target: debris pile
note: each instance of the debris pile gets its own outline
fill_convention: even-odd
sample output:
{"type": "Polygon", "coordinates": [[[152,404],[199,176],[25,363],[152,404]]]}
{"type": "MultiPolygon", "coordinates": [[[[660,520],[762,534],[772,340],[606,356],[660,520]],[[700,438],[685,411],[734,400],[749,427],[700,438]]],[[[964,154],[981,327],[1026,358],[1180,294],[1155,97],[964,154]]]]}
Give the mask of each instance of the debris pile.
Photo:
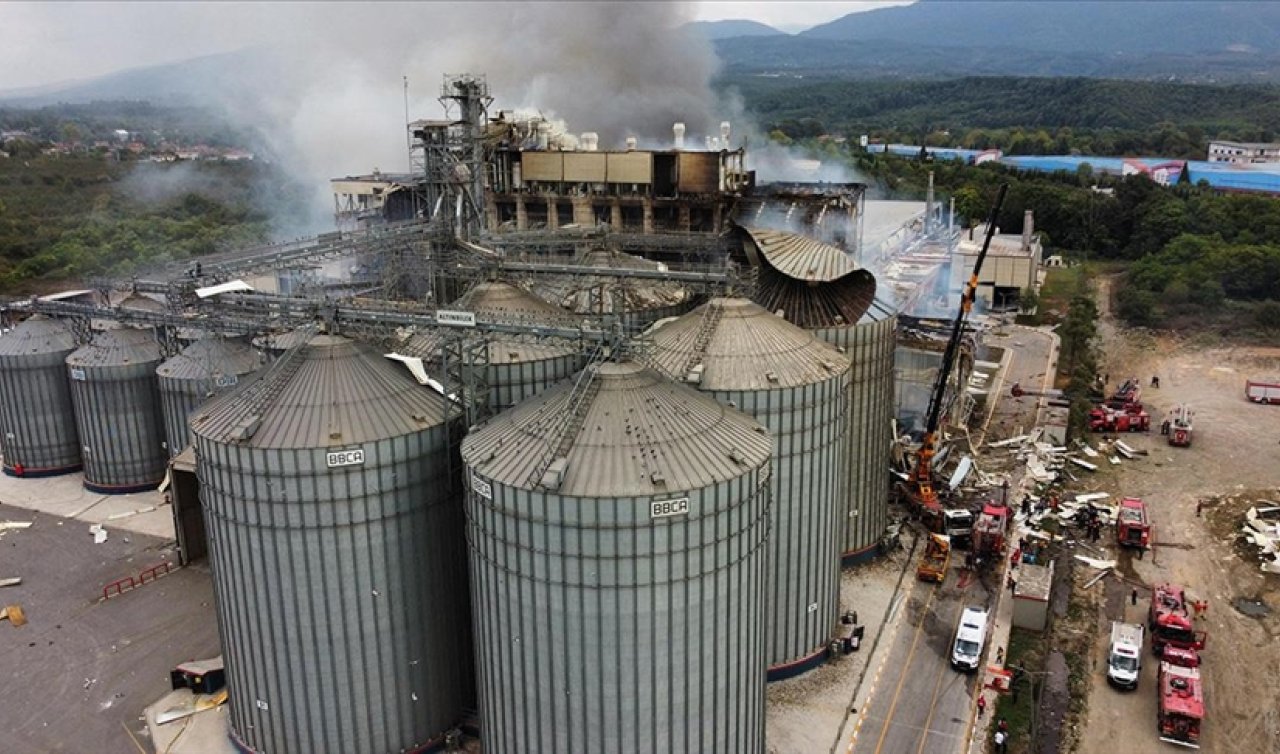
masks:
{"type": "Polygon", "coordinates": [[[1261,561],[1261,570],[1270,573],[1280,574],[1280,505],[1270,500],[1259,500],[1255,506],[1249,508],[1245,514],[1241,528],[1241,536],[1244,541],[1256,548],[1256,555],[1261,561]]]}

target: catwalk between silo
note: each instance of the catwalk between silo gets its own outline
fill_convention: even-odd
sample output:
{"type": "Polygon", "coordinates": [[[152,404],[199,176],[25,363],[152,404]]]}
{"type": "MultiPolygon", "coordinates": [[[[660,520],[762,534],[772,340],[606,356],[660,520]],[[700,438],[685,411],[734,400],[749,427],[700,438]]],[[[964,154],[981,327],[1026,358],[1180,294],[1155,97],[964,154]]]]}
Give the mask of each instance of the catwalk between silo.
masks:
{"type": "Polygon", "coordinates": [[[767,633],[769,678],[782,679],[804,671],[824,661],[839,609],[839,549],[844,497],[846,436],[850,367],[848,360],[826,343],[745,299],[717,298],[677,319],[661,325],[652,333],[648,359],[664,373],[686,382],[755,418],[769,429],[774,442],[767,633]]]}
{"type": "Polygon", "coordinates": [[[260,376],[200,409],[192,419],[224,654],[229,675],[232,735],[243,748],[259,752],[331,752],[381,754],[419,748],[439,740],[473,702],[474,688],[467,607],[463,520],[457,485],[450,478],[447,412],[444,399],[370,346],[337,336],[321,335],[283,357],[260,376]]]}
{"type": "Polygon", "coordinates": [[[508,410],[472,432],[463,442],[475,625],[485,629],[477,645],[483,747],[489,754],[636,752],[760,753],[764,746],[764,589],[768,512],[770,441],[763,427],[741,413],[633,363],[606,363],[508,410]]]}

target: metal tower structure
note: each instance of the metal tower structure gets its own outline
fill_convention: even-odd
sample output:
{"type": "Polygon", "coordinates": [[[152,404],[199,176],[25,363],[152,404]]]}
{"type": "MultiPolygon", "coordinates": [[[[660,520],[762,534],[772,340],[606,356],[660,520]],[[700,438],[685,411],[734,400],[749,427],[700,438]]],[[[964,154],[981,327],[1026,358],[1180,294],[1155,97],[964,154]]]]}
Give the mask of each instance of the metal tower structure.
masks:
{"type": "Polygon", "coordinates": [[[476,74],[446,74],[444,78],[439,99],[447,114],[444,120],[419,120],[410,124],[412,142],[410,167],[424,178],[423,194],[427,217],[434,221],[451,225],[456,236],[467,238],[477,237],[486,225],[484,206],[486,159],[484,141],[488,107],[492,102],[486,77],[476,74]]]}

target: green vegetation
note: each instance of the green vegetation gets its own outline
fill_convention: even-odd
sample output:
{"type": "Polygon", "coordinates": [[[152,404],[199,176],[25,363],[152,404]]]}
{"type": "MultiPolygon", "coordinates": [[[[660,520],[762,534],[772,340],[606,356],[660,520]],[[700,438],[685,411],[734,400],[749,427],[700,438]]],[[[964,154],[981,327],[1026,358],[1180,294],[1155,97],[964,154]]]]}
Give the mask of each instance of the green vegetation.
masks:
{"type": "Polygon", "coordinates": [[[260,163],[122,163],[97,155],[34,156],[0,159],[0,283],[7,294],[30,290],[37,279],[74,280],[100,274],[125,275],[153,264],[192,257],[267,240],[272,223],[253,187],[274,184],[279,188],[272,196],[286,206],[298,207],[299,194],[268,165],[260,163]]]}
{"type": "Polygon", "coordinates": [[[978,149],[999,148],[1010,154],[1158,155],[1173,158],[1204,158],[1209,138],[1264,142],[1276,137],[1275,124],[1280,121],[1280,87],[1269,85],[1210,86],[1175,83],[1076,78],[979,77],[928,81],[775,78],[737,75],[723,78],[720,86],[738,91],[748,108],[768,129],[798,140],[827,134],[855,141],[863,134],[880,141],[978,149]]]}

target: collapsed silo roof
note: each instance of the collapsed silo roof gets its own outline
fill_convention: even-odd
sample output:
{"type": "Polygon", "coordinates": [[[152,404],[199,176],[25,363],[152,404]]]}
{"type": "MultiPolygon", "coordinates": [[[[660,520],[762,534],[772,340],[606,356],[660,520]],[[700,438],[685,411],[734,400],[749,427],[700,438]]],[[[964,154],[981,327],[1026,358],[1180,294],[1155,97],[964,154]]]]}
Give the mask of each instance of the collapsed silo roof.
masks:
{"type": "Polygon", "coordinates": [[[407,370],[383,357],[374,347],[339,336],[316,335],[292,357],[263,372],[259,378],[203,407],[191,420],[194,432],[219,443],[239,443],[252,447],[287,448],[319,448],[375,441],[423,430],[447,421],[447,404],[436,391],[419,385],[407,370]]]}
{"type": "Polygon", "coordinates": [[[693,377],[704,390],[774,390],[822,382],[848,369],[849,361],[832,346],[750,301],[737,298],[716,298],[677,319],[665,323],[653,333],[649,360],[664,373],[682,381],[693,377]]]}
{"type": "Polygon", "coordinates": [[[562,309],[509,283],[494,281],[480,282],[449,306],[451,308],[503,317],[513,317],[542,321],[565,318],[566,314],[562,309]]]}
{"type": "Polygon", "coordinates": [[[821,328],[857,323],[876,300],[876,279],[870,272],[860,268],[842,249],[797,233],[740,226],[749,239],[746,245],[749,258],[760,270],[755,300],[768,310],[780,313],[789,321],[804,328],[821,328]]]}
{"type": "Polygon", "coordinates": [[[769,462],[772,443],[764,427],[747,416],[685,386],[670,381],[638,363],[600,363],[589,390],[574,392],[575,380],[566,381],[503,413],[470,434],[463,443],[464,461],[474,470],[504,485],[534,490],[540,481],[532,478],[555,452],[572,420],[579,418],[581,430],[569,439],[568,449],[558,461],[562,475],[556,490],[559,495],[588,497],[647,496],[700,488],[742,476],[745,470],[769,462]],[[575,413],[572,399],[585,397],[575,413]]]}

